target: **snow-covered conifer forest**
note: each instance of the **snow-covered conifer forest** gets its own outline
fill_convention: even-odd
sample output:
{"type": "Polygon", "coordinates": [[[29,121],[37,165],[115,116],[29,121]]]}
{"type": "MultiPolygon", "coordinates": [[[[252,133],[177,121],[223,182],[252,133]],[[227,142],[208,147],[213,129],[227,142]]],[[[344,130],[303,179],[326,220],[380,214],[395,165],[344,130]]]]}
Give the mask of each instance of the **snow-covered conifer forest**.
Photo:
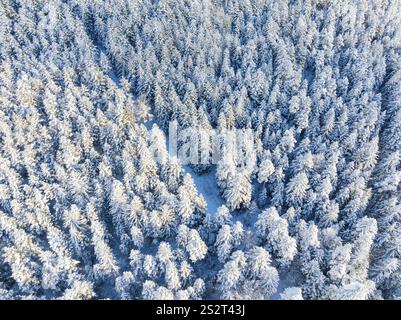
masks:
{"type": "Polygon", "coordinates": [[[0,0],[0,299],[401,299],[401,5],[397,0],[71,0],[0,0]],[[226,152],[215,162],[186,163],[170,153],[167,141],[171,121],[177,122],[178,131],[203,129],[197,138],[202,156],[212,154],[211,132],[218,132],[218,147],[226,152]],[[227,137],[233,130],[252,133],[241,147],[247,166],[237,157],[227,137]]]}

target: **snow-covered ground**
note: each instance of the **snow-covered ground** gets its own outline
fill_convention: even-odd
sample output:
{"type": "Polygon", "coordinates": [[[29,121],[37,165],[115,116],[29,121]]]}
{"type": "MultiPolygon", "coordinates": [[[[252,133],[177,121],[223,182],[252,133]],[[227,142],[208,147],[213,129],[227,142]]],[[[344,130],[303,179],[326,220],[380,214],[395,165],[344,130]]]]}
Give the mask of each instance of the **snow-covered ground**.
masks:
{"type": "MultiPolygon", "coordinates": [[[[224,201],[220,195],[220,192],[216,182],[215,175],[216,169],[212,168],[207,172],[201,175],[195,173],[193,169],[188,165],[183,166],[185,172],[190,174],[194,181],[196,187],[199,194],[203,196],[207,204],[208,211],[211,215],[215,215],[218,207],[224,204],[224,201]]],[[[150,131],[155,123],[152,119],[145,124],[145,127],[150,131]]],[[[166,147],[168,149],[167,137],[165,135],[166,147]]]]}
{"type": "Polygon", "coordinates": [[[224,204],[224,200],[221,198],[218,187],[216,183],[215,174],[215,169],[213,168],[206,173],[201,175],[196,174],[190,166],[186,165],[184,168],[185,172],[189,173],[192,177],[195,183],[196,187],[198,191],[205,199],[207,203],[208,212],[213,215],[215,215],[218,207],[224,204]]]}

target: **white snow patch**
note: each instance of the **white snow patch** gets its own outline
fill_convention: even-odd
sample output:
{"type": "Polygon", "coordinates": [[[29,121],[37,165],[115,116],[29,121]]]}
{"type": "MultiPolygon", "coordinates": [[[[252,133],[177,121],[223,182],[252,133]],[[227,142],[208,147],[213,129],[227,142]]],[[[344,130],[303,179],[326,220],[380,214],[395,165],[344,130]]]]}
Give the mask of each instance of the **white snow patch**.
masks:
{"type": "Polygon", "coordinates": [[[186,165],[183,167],[185,171],[191,175],[193,179],[199,194],[203,195],[206,202],[208,211],[211,215],[215,215],[219,206],[224,205],[224,201],[220,195],[220,192],[215,179],[215,169],[213,168],[206,173],[201,175],[199,175],[193,171],[193,170],[190,166],[186,165]]]}

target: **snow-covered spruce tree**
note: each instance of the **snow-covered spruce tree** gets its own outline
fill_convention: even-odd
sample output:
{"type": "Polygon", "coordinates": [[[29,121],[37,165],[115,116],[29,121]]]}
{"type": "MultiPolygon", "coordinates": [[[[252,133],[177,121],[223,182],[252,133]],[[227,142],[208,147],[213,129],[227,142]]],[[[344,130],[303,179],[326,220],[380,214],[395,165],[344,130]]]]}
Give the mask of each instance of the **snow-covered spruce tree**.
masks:
{"type": "Polygon", "coordinates": [[[276,256],[279,261],[284,264],[290,263],[293,259],[297,251],[296,240],[288,234],[288,224],[286,220],[280,217],[277,211],[273,206],[260,214],[255,224],[256,231],[266,245],[276,256]]]}

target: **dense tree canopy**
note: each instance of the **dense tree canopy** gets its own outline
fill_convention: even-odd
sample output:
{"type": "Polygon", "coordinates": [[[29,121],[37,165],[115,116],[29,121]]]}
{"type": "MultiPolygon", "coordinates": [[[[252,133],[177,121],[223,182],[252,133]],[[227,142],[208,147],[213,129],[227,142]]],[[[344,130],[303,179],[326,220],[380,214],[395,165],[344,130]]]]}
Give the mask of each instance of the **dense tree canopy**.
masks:
{"type": "Polygon", "coordinates": [[[400,2],[388,0],[351,1],[203,0],[118,0],[86,1],[2,0],[0,4],[0,299],[195,299],[212,298],[235,299],[392,299],[401,297],[401,34],[400,2]],[[188,166],[169,153],[166,138],[170,121],[177,121],[179,131],[203,129],[196,139],[200,157],[206,160],[213,152],[213,138],[224,153],[215,163],[208,160],[188,166]],[[200,176],[211,176],[221,202],[214,211],[194,180],[200,176]],[[244,143],[233,146],[231,136],[235,128],[244,143]]]}

